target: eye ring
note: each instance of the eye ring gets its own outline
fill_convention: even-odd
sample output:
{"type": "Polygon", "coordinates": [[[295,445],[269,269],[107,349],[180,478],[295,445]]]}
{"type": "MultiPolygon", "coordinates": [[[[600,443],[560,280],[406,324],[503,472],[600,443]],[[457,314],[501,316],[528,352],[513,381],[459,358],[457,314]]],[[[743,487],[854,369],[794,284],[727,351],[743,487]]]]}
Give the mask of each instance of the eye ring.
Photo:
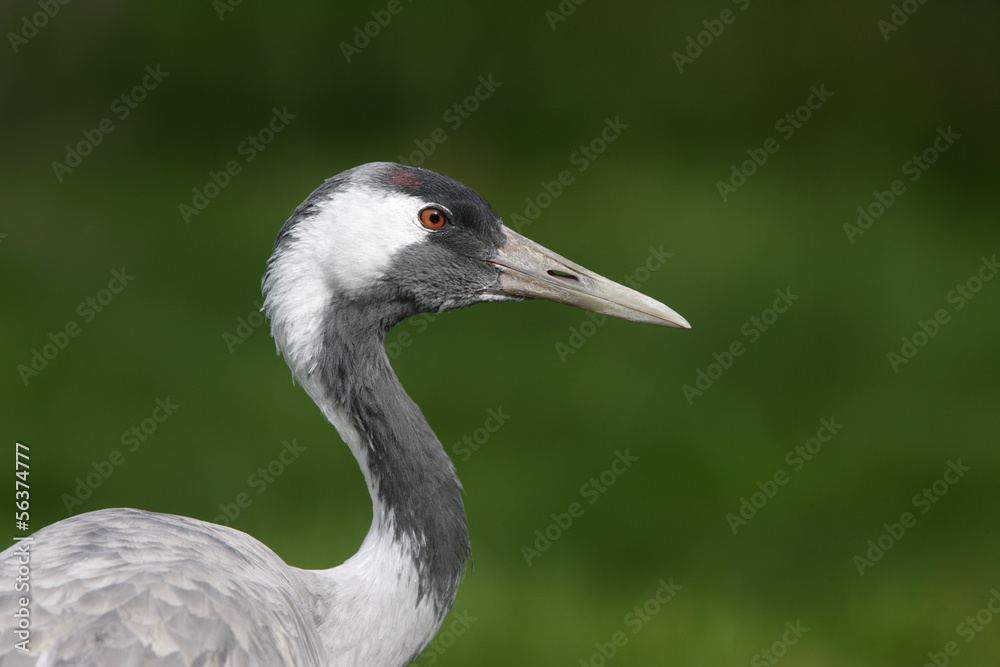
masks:
{"type": "Polygon", "coordinates": [[[418,214],[418,219],[423,227],[430,230],[437,230],[447,225],[450,221],[446,212],[440,208],[435,206],[429,206],[422,209],[418,214]]]}

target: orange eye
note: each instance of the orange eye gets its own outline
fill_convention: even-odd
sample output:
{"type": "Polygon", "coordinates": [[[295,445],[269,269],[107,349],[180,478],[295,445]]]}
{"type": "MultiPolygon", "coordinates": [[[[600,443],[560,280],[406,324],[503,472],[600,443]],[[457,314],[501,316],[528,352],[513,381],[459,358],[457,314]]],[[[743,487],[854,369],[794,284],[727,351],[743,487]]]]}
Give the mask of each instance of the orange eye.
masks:
{"type": "Polygon", "coordinates": [[[439,229],[444,226],[449,222],[447,215],[438,208],[429,207],[420,211],[419,216],[420,222],[425,228],[432,229],[439,229]]]}

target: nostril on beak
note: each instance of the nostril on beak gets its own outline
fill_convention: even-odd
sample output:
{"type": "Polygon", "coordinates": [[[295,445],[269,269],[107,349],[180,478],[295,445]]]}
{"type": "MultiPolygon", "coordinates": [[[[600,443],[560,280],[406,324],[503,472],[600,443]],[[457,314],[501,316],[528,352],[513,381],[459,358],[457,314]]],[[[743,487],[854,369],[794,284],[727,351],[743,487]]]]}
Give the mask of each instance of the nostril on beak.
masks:
{"type": "Polygon", "coordinates": [[[547,274],[553,277],[562,278],[575,281],[579,280],[577,276],[571,273],[559,270],[553,269],[547,270],[547,274]]]}

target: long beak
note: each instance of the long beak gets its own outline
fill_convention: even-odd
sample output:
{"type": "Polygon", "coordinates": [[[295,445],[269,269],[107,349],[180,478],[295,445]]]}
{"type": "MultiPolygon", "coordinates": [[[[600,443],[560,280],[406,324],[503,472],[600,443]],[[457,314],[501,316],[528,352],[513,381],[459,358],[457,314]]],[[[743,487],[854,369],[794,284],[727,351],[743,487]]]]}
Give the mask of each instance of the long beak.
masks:
{"type": "Polygon", "coordinates": [[[497,256],[487,260],[500,268],[499,287],[483,293],[544,299],[627,320],[677,328],[691,328],[686,319],[665,305],[634,290],[609,280],[588,270],[505,227],[506,243],[499,250],[497,256]]]}

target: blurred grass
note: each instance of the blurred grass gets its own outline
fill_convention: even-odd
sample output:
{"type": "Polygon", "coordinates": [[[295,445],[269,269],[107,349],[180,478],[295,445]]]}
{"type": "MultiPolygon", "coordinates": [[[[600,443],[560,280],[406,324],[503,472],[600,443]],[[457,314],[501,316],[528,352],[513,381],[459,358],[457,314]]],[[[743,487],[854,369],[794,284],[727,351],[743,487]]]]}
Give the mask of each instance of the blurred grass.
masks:
{"type": "MultiPolygon", "coordinates": [[[[230,352],[222,337],[252,312],[272,240],[289,211],[326,177],[361,162],[394,158],[445,125],[441,115],[491,73],[502,85],[424,163],[474,186],[508,221],[571,163],[571,154],[600,133],[606,116],[630,125],[523,233],[616,280],[642,266],[652,245],[674,255],[641,286],[694,323],[689,333],[608,320],[563,364],[555,347],[588,320],[584,313],[542,303],[480,306],[394,331],[414,334],[393,365],[449,450],[499,406],[512,416],[468,461],[455,461],[465,489],[475,560],[454,605],[477,619],[438,659],[438,664],[575,664],[624,627],[629,634],[615,664],[716,664],[749,661],[799,618],[810,630],[786,658],[800,665],[919,664],[950,640],[960,641],[962,664],[989,664],[1000,648],[1000,634],[991,624],[965,645],[955,626],[984,606],[999,578],[996,313],[1000,283],[990,282],[959,312],[945,296],[997,251],[997,8],[991,4],[925,5],[885,42],[874,24],[892,5],[751,4],[682,74],[670,56],[727,4],[586,3],[552,32],[539,5],[410,4],[348,65],[338,48],[375,5],[240,5],[220,23],[210,5],[67,5],[19,52],[0,55],[3,156],[0,167],[0,265],[5,301],[0,349],[7,370],[0,386],[2,440],[31,444],[33,528],[64,518],[63,498],[166,396],[182,406],[78,508],[132,506],[212,520],[293,437],[307,449],[233,522],[299,567],[330,567],[353,553],[368,528],[371,507],[354,460],[276,356],[265,325],[230,352]],[[60,184],[50,164],[109,112],[109,104],[158,62],[171,75],[60,184]],[[949,124],[963,136],[852,246],[841,228],[949,124]],[[715,184],[822,82],[835,95],[724,204],[715,184]],[[239,143],[284,106],[298,117],[187,226],[176,208],[237,154],[239,143]],[[957,458],[973,468],[861,578],[851,561],[957,458]],[[519,552],[625,447],[639,459],[530,568],[519,552]],[[845,428],[734,536],[725,519],[808,438],[831,415],[845,428]],[[25,387],[16,370],[123,266],[137,278],[25,387]],[[912,361],[893,374],[885,355],[942,306],[953,317],[912,361]],[[680,389],[738,339],[747,351],[690,406],[680,389]],[[661,577],[684,586],[675,598],[633,635],[623,617],[654,594],[661,577]],[[740,330],[786,287],[801,298],[752,344],[740,330]]],[[[14,31],[38,6],[15,1],[0,8],[1,24],[14,31]]]]}

